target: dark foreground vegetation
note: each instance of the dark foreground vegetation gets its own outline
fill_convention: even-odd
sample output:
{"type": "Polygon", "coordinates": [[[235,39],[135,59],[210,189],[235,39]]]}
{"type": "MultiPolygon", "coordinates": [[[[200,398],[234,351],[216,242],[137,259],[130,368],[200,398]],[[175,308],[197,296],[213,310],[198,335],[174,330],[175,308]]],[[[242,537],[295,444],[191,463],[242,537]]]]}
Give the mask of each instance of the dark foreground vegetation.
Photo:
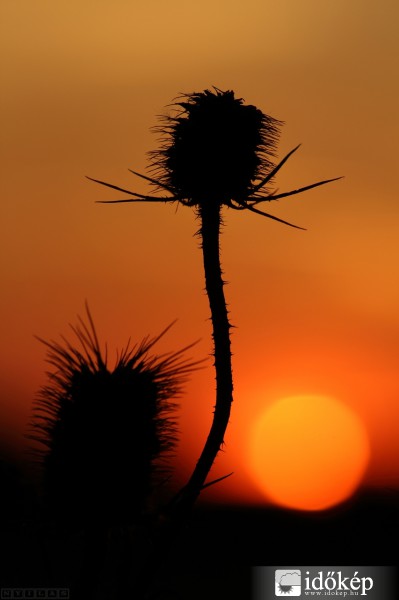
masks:
{"type": "MultiPolygon", "coordinates": [[[[165,554],[162,566],[151,582],[151,598],[156,599],[251,598],[251,567],[258,565],[353,565],[394,566],[398,564],[399,514],[399,490],[366,490],[344,505],[322,513],[301,513],[273,508],[198,504],[178,538],[165,554]]],[[[69,529],[55,528],[48,524],[40,509],[40,501],[32,481],[26,478],[17,464],[3,460],[1,464],[1,505],[0,520],[1,530],[0,587],[65,587],[71,590],[71,598],[79,596],[72,594],[74,581],[83,561],[85,542],[84,534],[69,529]]],[[[94,597],[107,598],[100,589],[107,587],[107,577],[115,577],[121,542],[120,532],[114,531],[110,537],[105,565],[97,570],[98,582],[93,581],[94,597]]],[[[135,565],[146,551],[145,538],[141,537],[140,542],[132,554],[135,565]]]]}

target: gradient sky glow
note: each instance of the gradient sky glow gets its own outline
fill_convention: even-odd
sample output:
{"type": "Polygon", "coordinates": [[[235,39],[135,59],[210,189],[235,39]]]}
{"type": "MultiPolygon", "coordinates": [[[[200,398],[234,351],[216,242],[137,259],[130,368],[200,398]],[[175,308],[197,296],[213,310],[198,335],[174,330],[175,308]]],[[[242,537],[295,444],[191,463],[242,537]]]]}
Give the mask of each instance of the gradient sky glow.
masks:
{"type": "MultiPolygon", "coordinates": [[[[6,443],[19,446],[37,388],[45,382],[45,349],[32,336],[56,339],[76,320],[88,300],[101,339],[112,349],[159,332],[175,318],[179,319],[158,350],[175,350],[201,337],[192,353],[202,359],[211,352],[209,323],[195,215],[186,207],[139,205],[104,206],[94,201],[122,197],[85,180],[85,174],[142,192],[149,188],[126,169],[146,172],[147,152],[157,147],[157,137],[150,130],[178,92],[200,91],[211,86],[234,90],[238,96],[284,122],[279,149],[280,158],[300,142],[302,146],[278,175],[276,184],[281,192],[323,179],[344,175],[346,179],[266,207],[273,214],[307,228],[304,233],[248,213],[225,212],[222,252],[232,324],[236,325],[233,335],[235,401],[224,454],[218,459],[213,476],[235,471],[235,475],[209,493],[224,499],[262,501],[243,460],[248,432],[267,404],[286,395],[328,394],[351,406],[363,420],[370,435],[372,456],[366,482],[372,485],[399,485],[399,209],[398,200],[399,80],[399,5],[396,0],[271,1],[204,0],[196,3],[179,0],[82,0],[2,0],[0,8],[1,72],[1,251],[0,432],[6,443]]],[[[182,477],[190,472],[208,431],[214,399],[214,378],[210,360],[205,369],[194,374],[182,399],[180,460],[182,477]]]]}

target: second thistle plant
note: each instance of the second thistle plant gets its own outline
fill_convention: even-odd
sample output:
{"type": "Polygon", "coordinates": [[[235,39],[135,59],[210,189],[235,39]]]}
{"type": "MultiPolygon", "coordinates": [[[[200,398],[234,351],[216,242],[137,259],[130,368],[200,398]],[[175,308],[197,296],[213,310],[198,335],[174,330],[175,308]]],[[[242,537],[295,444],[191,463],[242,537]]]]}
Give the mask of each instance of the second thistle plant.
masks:
{"type": "Polygon", "coordinates": [[[42,341],[48,348],[47,362],[54,368],[49,374],[49,381],[41,390],[35,404],[30,437],[42,444],[39,456],[43,472],[45,503],[53,519],[64,524],[72,524],[79,528],[124,526],[137,522],[147,507],[148,499],[156,482],[165,477],[168,469],[167,459],[175,445],[177,433],[175,417],[176,400],[186,375],[195,368],[195,363],[186,360],[183,355],[186,349],[158,356],[149,353],[168,328],[155,338],[148,337],[135,347],[127,346],[117,357],[115,367],[109,368],[107,353],[101,350],[92,318],[87,307],[87,325],[82,319],[72,329],[78,342],[75,346],[64,338],[62,343],[42,341]]]}

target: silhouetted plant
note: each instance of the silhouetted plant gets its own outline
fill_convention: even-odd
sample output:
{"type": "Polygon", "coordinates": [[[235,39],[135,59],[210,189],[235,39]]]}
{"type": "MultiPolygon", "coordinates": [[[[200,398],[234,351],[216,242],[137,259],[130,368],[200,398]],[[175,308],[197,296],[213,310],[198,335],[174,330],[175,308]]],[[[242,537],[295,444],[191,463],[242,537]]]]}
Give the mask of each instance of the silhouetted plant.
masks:
{"type": "Polygon", "coordinates": [[[34,406],[31,438],[41,443],[43,448],[37,452],[43,469],[44,494],[46,506],[55,521],[81,528],[123,526],[137,522],[148,507],[147,502],[155,484],[167,476],[169,466],[167,460],[174,448],[177,434],[175,414],[176,400],[186,375],[192,371],[196,364],[183,358],[186,349],[153,357],[150,352],[169,327],[155,338],[146,337],[139,345],[131,347],[130,343],[118,354],[114,368],[109,368],[107,351],[102,352],[90,312],[87,307],[88,324],[79,318],[79,324],[71,327],[79,343],[75,346],[62,336],[62,343],[41,340],[48,348],[47,362],[52,366],[48,382],[40,391],[34,406]]]}
{"type": "Polygon", "coordinates": [[[206,288],[212,317],[216,382],[216,400],[212,426],[200,457],[189,481],[178,497],[180,510],[191,506],[203,487],[214,460],[223,442],[230,415],[233,387],[228,312],[224,295],[219,243],[223,206],[239,211],[247,210],[291,226],[296,226],[259,209],[261,203],[301,193],[335,180],[321,181],[289,192],[274,194],[268,191],[267,187],[287,160],[299,147],[294,148],[275,166],[273,160],[282,122],[270,117],[254,106],[244,104],[242,99],[235,98],[233,91],[223,91],[214,87],[214,91],[207,90],[182,96],[175,104],[176,112],[170,116],[162,117],[162,125],[155,129],[162,134],[160,149],[150,153],[153,177],[131,171],[168,194],[160,197],[137,193],[97,179],[89,179],[113,189],[127,193],[134,198],[110,201],[110,203],[131,202],[178,202],[186,206],[194,207],[201,223],[199,231],[203,254],[206,288]]]}

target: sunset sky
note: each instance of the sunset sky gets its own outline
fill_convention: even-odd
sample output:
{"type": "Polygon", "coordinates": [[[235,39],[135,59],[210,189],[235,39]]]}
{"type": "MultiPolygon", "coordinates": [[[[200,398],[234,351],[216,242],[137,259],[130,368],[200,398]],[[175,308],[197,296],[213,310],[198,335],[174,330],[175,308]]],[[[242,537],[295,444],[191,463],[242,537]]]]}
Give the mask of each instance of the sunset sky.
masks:
{"type": "MultiPolygon", "coordinates": [[[[156,335],[176,318],[178,322],[159,344],[158,351],[176,350],[200,338],[190,356],[206,359],[211,351],[211,334],[195,214],[189,207],[145,204],[108,206],[94,203],[123,197],[84,179],[87,175],[146,193],[148,185],[128,172],[129,168],[145,173],[148,162],[147,152],[157,148],[157,135],[150,130],[180,92],[202,91],[207,88],[233,89],[238,97],[285,122],[278,150],[280,159],[300,142],[301,148],[282,169],[275,183],[280,192],[342,175],[345,179],[265,207],[271,213],[308,229],[301,232],[247,212],[225,211],[221,258],[228,283],[225,290],[231,312],[235,400],[223,455],[219,457],[212,475],[216,477],[234,470],[234,475],[208,493],[223,500],[263,502],[263,497],[248,469],[248,444],[254,425],[267,406],[283,397],[317,393],[338,399],[355,411],[367,429],[372,453],[365,483],[375,486],[399,486],[399,211],[398,198],[399,82],[398,0],[335,0],[331,3],[312,0],[201,0],[96,0],[2,0],[0,5],[1,73],[1,245],[0,432],[6,446],[22,447],[24,431],[37,389],[45,383],[45,349],[33,336],[58,340],[61,333],[74,340],[67,323],[75,323],[87,299],[101,340],[107,342],[110,355],[130,338],[138,342],[147,334],[156,335]]],[[[214,400],[214,376],[210,357],[204,369],[193,374],[181,399],[179,463],[181,480],[190,473],[208,432],[214,400]]]]}

